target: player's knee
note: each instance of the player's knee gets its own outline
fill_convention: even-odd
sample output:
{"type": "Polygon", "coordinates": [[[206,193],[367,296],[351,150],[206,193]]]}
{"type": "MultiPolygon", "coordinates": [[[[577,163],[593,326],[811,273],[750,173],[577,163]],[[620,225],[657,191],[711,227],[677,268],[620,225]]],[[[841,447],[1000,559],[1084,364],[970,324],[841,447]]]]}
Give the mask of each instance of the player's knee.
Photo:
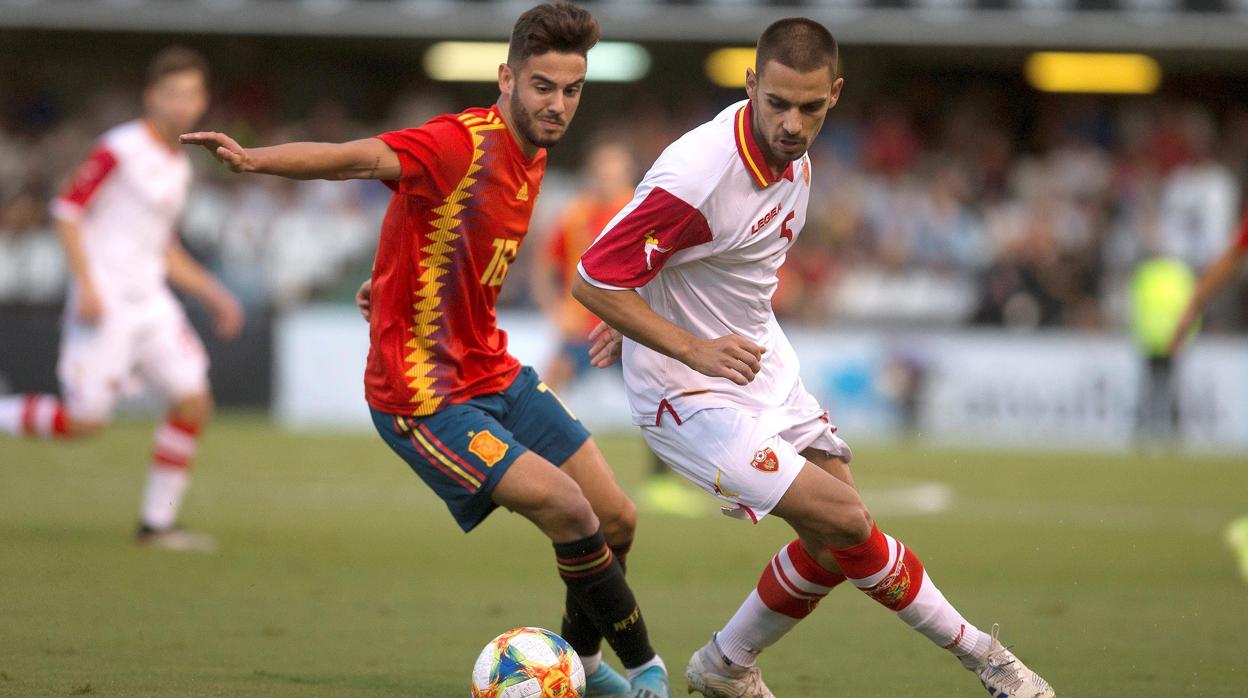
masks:
{"type": "Polygon", "coordinates": [[[634,538],[637,522],[637,514],[636,507],[630,499],[623,497],[621,504],[609,513],[602,513],[600,517],[602,529],[608,545],[616,545],[630,541],[634,538]]]}
{"type": "Polygon", "coordinates": [[[809,528],[824,545],[839,549],[853,546],[866,541],[870,536],[874,522],[865,504],[860,499],[852,503],[825,508],[815,522],[809,528]]]}
{"type": "Polygon", "coordinates": [[[180,421],[193,424],[202,425],[210,419],[214,410],[214,403],[210,394],[206,392],[178,400],[171,408],[171,416],[180,421]]]}
{"type": "Polygon", "coordinates": [[[600,523],[591,506],[578,487],[570,490],[550,493],[541,504],[539,518],[541,527],[549,536],[566,538],[572,536],[579,538],[591,536],[598,530],[600,523]]]}
{"type": "Polygon", "coordinates": [[[859,499],[852,507],[846,507],[844,511],[839,512],[839,534],[842,544],[838,547],[849,547],[864,542],[869,539],[874,523],[872,516],[864,503],[859,499]]]}

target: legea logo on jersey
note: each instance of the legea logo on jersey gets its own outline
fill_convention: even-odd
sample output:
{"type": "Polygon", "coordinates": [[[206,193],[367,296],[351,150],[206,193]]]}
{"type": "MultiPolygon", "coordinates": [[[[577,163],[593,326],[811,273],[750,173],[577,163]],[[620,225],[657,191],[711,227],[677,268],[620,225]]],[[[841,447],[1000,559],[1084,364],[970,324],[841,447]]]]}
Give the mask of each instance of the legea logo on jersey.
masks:
{"type": "Polygon", "coordinates": [[[646,234],[644,241],[644,250],[647,270],[652,270],[651,254],[656,251],[662,254],[665,254],[671,251],[671,247],[663,248],[652,230],[646,234]]]}
{"type": "Polygon", "coordinates": [[[768,225],[779,213],[781,209],[780,204],[777,204],[766,214],[757,221],[754,224],[750,232],[751,235],[755,234],[768,225]]]}
{"type": "Polygon", "coordinates": [[[481,459],[488,467],[492,467],[504,457],[508,449],[509,445],[499,439],[486,429],[475,434],[468,445],[469,452],[481,459]]]}
{"type": "Polygon", "coordinates": [[[755,469],[765,472],[776,472],[779,467],[778,457],[770,447],[765,447],[754,454],[751,464],[755,469]]]}

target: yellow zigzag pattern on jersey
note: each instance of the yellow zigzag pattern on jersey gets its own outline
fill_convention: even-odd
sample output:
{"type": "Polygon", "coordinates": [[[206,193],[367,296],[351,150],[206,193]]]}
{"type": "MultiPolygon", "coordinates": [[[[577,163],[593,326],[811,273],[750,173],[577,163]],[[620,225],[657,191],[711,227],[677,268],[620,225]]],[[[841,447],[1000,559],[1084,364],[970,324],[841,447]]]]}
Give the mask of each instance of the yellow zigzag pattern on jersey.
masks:
{"type": "Polygon", "coordinates": [[[465,175],[441,206],[435,209],[427,244],[422,249],[425,255],[418,268],[418,287],[414,292],[412,336],[404,346],[412,351],[403,360],[410,366],[405,375],[411,379],[408,386],[414,393],[410,400],[415,406],[414,416],[425,416],[436,412],[443,400],[433,387],[435,377],[429,375],[433,368],[431,348],[437,343],[431,336],[438,330],[443,313],[440,309],[442,299],[440,292],[445,284],[440,279],[448,272],[449,254],[454,249],[452,243],[461,236],[454,231],[462,222],[458,216],[466,207],[461,203],[472,195],[466,191],[478,181],[473,177],[482,167],[478,162],[485,152],[481,148],[485,132],[505,128],[505,124],[491,112],[484,117],[466,114],[457,117],[469,129],[473,145],[472,159],[465,175]]]}

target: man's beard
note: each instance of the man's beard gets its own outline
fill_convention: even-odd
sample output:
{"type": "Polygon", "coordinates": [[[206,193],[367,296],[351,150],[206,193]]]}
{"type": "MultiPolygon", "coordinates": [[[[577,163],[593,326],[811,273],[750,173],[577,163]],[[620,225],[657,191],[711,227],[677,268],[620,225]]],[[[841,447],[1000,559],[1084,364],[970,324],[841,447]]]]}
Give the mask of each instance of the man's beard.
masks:
{"type": "Polygon", "coordinates": [[[519,93],[514,92],[511,99],[511,113],[518,131],[532,144],[541,148],[549,148],[558,143],[562,134],[549,139],[541,136],[532,117],[528,114],[519,98],[519,93]]]}

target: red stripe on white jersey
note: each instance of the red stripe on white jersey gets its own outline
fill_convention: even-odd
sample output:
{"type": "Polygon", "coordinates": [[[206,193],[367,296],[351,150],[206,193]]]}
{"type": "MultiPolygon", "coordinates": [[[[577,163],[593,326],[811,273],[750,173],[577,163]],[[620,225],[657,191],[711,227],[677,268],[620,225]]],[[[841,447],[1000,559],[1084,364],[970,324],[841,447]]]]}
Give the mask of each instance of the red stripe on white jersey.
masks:
{"type": "Polygon", "coordinates": [[[110,173],[115,169],[118,161],[115,155],[103,144],[96,146],[79,166],[66,187],[53,203],[53,210],[57,217],[68,220],[75,220],[81,216],[82,210],[86,207],[110,173]]]}

